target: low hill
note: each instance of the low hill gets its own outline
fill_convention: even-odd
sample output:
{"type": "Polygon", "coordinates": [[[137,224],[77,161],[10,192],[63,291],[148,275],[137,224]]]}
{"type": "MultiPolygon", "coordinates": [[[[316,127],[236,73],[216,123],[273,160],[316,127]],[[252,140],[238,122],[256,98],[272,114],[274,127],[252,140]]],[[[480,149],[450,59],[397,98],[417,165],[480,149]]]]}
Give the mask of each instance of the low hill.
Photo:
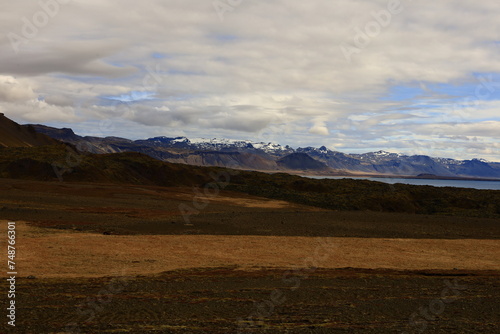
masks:
{"type": "Polygon", "coordinates": [[[199,186],[210,181],[209,170],[193,166],[165,163],[145,155],[133,152],[110,154],[94,154],[78,152],[74,147],[64,144],[29,148],[0,148],[0,177],[49,181],[94,182],[132,184],[156,185],[161,186],[199,186]]]}
{"type": "Polygon", "coordinates": [[[330,168],[324,163],[316,160],[311,157],[305,153],[292,153],[282,158],[277,161],[278,166],[282,167],[286,169],[295,170],[326,170],[330,168]]]}
{"type": "Polygon", "coordinates": [[[210,194],[217,188],[241,192],[247,194],[335,210],[367,210],[385,212],[398,212],[500,218],[500,191],[457,188],[448,187],[416,186],[401,184],[392,185],[374,181],[345,179],[338,180],[328,179],[310,179],[283,173],[273,174],[237,170],[215,167],[201,167],[163,162],[139,153],[94,154],[77,152],[70,146],[61,144],[50,146],[19,148],[0,148],[0,177],[48,181],[94,182],[167,186],[209,187],[210,194]]]}
{"type": "Polygon", "coordinates": [[[53,145],[58,143],[58,141],[38,132],[31,126],[22,126],[9,119],[2,113],[0,113],[0,147],[28,147],[48,145],[53,145]]]}

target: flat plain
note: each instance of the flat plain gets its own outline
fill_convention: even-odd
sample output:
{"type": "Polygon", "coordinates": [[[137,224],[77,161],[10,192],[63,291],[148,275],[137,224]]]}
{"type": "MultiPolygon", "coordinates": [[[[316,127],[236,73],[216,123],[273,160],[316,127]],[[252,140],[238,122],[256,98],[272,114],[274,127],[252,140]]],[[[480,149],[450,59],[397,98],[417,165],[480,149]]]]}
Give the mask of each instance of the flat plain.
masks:
{"type": "Polygon", "coordinates": [[[2,234],[6,235],[6,221],[16,221],[19,265],[17,330],[27,333],[401,333],[494,333],[500,327],[500,222],[496,219],[363,211],[334,211],[226,191],[212,197],[199,197],[193,188],[47,182],[0,179],[0,217],[2,234]],[[196,214],[180,215],[180,207],[199,207],[196,214]]]}

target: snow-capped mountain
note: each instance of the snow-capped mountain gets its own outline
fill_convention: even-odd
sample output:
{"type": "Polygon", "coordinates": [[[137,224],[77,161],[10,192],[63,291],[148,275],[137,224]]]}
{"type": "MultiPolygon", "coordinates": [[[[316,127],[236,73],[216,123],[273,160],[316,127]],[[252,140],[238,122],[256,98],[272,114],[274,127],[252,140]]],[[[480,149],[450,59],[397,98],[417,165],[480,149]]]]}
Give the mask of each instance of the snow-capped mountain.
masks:
{"type": "Polygon", "coordinates": [[[398,159],[404,157],[406,157],[406,155],[398,153],[393,153],[381,150],[381,151],[365,153],[363,154],[349,154],[351,157],[365,161],[370,161],[374,162],[379,161],[384,161],[392,159],[398,159]]]}
{"type": "Polygon", "coordinates": [[[185,137],[178,137],[172,138],[161,136],[163,137],[156,137],[141,141],[139,142],[156,146],[183,148],[197,150],[253,150],[251,149],[260,150],[269,154],[274,154],[286,152],[292,153],[294,151],[288,146],[284,147],[275,143],[255,142],[248,140],[238,140],[214,138],[206,139],[208,138],[193,138],[189,139],[185,137]]]}
{"type": "Polygon", "coordinates": [[[260,142],[256,143],[252,143],[252,145],[255,149],[259,149],[267,153],[277,154],[276,153],[287,153],[293,152],[293,149],[287,145],[283,147],[281,145],[269,142],[269,143],[260,142]]]}
{"type": "Polygon", "coordinates": [[[94,153],[111,153],[129,151],[140,152],[163,161],[196,165],[230,167],[257,170],[282,170],[291,168],[295,170],[309,170],[314,169],[329,172],[324,168],[329,168],[331,172],[335,171],[408,176],[417,176],[421,174],[432,175],[444,177],[465,177],[500,178],[500,163],[489,162],[483,159],[459,160],[421,155],[408,155],[383,151],[372,152],[361,154],[348,154],[331,150],[324,146],[318,147],[293,148],[275,143],[256,142],[248,140],[223,139],[215,138],[157,137],[133,141],[122,138],[111,137],[103,138],[78,136],[70,129],[57,129],[39,125],[33,125],[34,129],[53,138],[65,141],[94,153]],[[313,158],[317,163],[305,157],[313,158]]]}

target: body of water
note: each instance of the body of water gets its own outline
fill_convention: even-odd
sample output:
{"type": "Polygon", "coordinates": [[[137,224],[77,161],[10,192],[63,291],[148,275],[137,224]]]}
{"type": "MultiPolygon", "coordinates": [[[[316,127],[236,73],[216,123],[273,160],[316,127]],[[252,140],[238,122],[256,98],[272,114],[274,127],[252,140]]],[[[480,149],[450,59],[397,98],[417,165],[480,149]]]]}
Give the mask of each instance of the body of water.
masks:
{"type": "Polygon", "coordinates": [[[359,179],[382,182],[392,184],[398,183],[414,185],[428,185],[438,187],[451,187],[472,188],[477,189],[500,190],[500,181],[488,181],[466,180],[446,180],[424,179],[389,178],[361,177],[349,177],[343,176],[339,177],[329,176],[305,176],[307,177],[317,179],[359,179]]]}

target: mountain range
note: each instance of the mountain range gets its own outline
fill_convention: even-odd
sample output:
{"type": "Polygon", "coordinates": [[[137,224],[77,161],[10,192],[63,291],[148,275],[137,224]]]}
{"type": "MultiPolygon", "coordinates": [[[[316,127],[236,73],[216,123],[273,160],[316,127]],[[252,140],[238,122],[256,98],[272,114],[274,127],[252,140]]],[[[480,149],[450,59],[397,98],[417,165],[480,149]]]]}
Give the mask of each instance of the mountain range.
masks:
{"type": "Polygon", "coordinates": [[[273,143],[255,142],[244,140],[188,138],[184,137],[157,137],[140,140],[132,140],[116,137],[101,137],[79,136],[72,129],[66,128],[59,129],[42,125],[27,125],[37,132],[58,140],[75,145],[79,150],[98,154],[126,152],[139,152],[165,162],[180,163],[199,166],[215,166],[249,170],[268,171],[287,171],[325,175],[368,175],[418,177],[431,178],[454,178],[459,177],[500,179],[500,163],[486,161],[481,159],[461,160],[432,157],[424,155],[407,155],[382,151],[359,154],[348,154],[331,150],[324,146],[317,148],[313,147],[295,148],[273,143]]]}

